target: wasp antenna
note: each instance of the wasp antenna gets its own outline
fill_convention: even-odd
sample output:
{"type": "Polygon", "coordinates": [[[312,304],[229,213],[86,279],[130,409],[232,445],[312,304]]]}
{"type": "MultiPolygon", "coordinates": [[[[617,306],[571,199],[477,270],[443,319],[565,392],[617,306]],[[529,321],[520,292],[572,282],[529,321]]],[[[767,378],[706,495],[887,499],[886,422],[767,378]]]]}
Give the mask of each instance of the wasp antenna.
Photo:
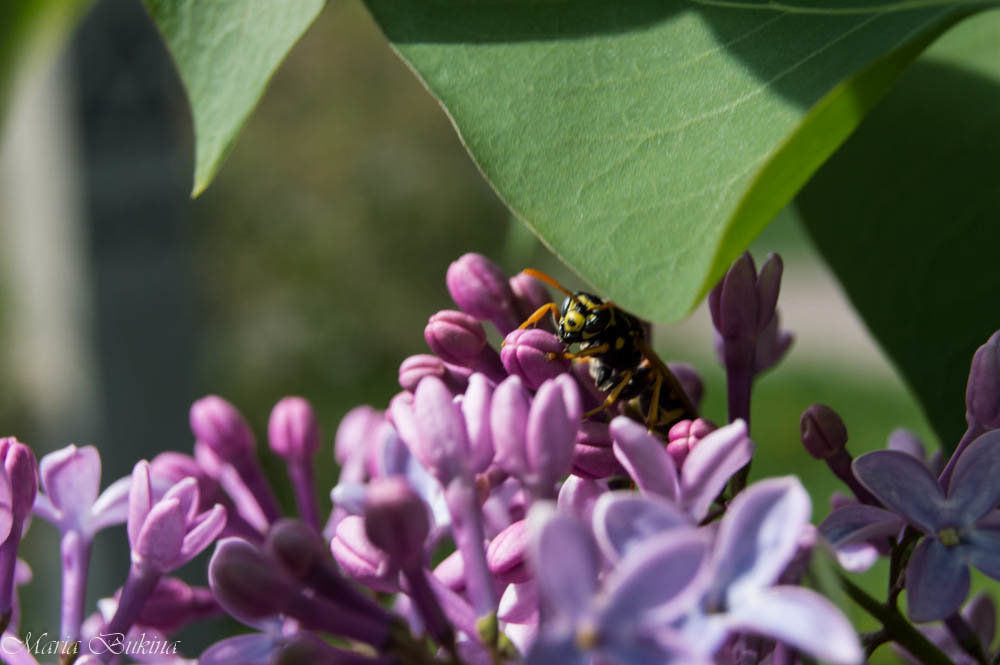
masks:
{"type": "Polygon", "coordinates": [[[523,273],[535,278],[548,284],[564,294],[572,296],[572,292],[567,289],[557,282],[555,279],[544,273],[535,269],[527,268],[522,271],[523,273]]]}

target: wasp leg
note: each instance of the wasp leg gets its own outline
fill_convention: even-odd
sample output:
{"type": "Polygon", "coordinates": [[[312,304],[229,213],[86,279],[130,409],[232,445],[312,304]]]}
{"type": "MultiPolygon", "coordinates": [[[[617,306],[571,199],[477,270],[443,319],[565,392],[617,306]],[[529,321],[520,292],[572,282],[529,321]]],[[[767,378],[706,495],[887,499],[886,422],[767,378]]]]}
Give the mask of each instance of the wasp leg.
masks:
{"type": "Polygon", "coordinates": [[[550,302],[540,307],[527,319],[519,326],[519,329],[523,329],[536,324],[547,314],[551,312],[554,316],[558,310],[558,306],[554,303],[550,302]]]}
{"type": "Polygon", "coordinates": [[[610,349],[610,345],[606,343],[595,347],[591,347],[577,352],[549,353],[546,355],[550,359],[560,358],[570,360],[585,358],[596,356],[606,353],[610,349]]]}
{"type": "Polygon", "coordinates": [[[603,411],[613,405],[631,380],[635,370],[628,370],[623,372],[621,381],[618,384],[607,396],[605,400],[600,406],[585,413],[583,417],[587,418],[603,411]]]}
{"type": "Polygon", "coordinates": [[[661,372],[657,371],[653,386],[652,399],[647,418],[647,426],[650,431],[656,426],[659,408],[660,396],[664,378],[661,372]]]}

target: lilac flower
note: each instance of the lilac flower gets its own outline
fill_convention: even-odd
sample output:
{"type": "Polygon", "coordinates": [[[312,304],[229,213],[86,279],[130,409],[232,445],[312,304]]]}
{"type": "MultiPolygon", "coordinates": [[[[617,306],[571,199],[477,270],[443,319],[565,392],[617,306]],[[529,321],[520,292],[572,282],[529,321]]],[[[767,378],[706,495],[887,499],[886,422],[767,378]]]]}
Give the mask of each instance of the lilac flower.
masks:
{"type": "MultiPolygon", "coordinates": [[[[995,635],[997,614],[995,604],[987,593],[981,592],[972,598],[959,613],[987,653],[995,635]]],[[[978,661],[968,654],[956,641],[951,631],[943,625],[932,624],[920,627],[921,632],[933,643],[939,647],[955,665],[978,665],[978,661]]],[[[920,665],[920,661],[900,647],[897,651],[910,662],[920,665]]]]}
{"type": "Polygon", "coordinates": [[[671,455],[664,447],[661,440],[652,435],[641,424],[621,415],[611,422],[615,453],[642,493],[664,497],[679,504],[696,522],[705,517],[713,501],[724,488],[730,476],[748,463],[753,454],[754,444],[748,437],[745,424],[738,421],[710,433],[691,450],[679,473],[671,455]]]}
{"type": "Polygon", "coordinates": [[[72,445],[44,456],[40,463],[40,479],[44,492],[36,496],[33,509],[36,514],[58,527],[61,537],[61,554],[63,570],[61,636],[69,642],[78,639],[84,615],[88,571],[93,537],[101,529],[126,522],[128,512],[129,477],[119,479],[98,496],[100,488],[101,462],[97,449],[91,446],[81,448],[72,445]]]}
{"type": "Polygon", "coordinates": [[[570,370],[570,362],[562,357],[565,347],[554,334],[536,328],[514,330],[506,336],[501,353],[501,359],[504,367],[510,375],[520,377],[529,388],[536,389],[545,381],[556,377],[570,370]]]}
{"type": "Polygon", "coordinates": [[[727,373],[727,395],[730,422],[739,419],[750,422],[750,391],[754,377],[777,363],[791,345],[792,337],[788,332],[779,331],[776,307],[783,267],[780,257],[775,254],[769,255],[758,276],[752,257],[745,253],[733,263],[725,276],[709,295],[709,306],[712,320],[720,338],[720,354],[727,373]]]}
{"type": "Polygon", "coordinates": [[[130,485],[127,527],[132,561],[117,610],[107,627],[109,633],[126,632],[136,620],[145,603],[154,591],[162,575],[172,571],[189,561],[212,543],[225,526],[226,511],[220,504],[205,512],[198,513],[197,480],[188,478],[177,483],[156,502],[154,498],[148,461],[140,461],[134,468],[130,485]]]}
{"type": "Polygon", "coordinates": [[[15,601],[14,594],[18,547],[23,534],[25,520],[30,515],[37,491],[37,466],[33,452],[29,448],[12,437],[0,438],[0,634],[6,628],[12,618],[15,601]]]}
{"type": "Polygon", "coordinates": [[[207,446],[222,463],[231,466],[242,481],[268,521],[272,522],[280,518],[280,510],[257,459],[255,438],[247,422],[235,407],[221,397],[210,395],[195,402],[190,409],[190,426],[198,442],[207,446]]]}
{"type": "Polygon", "coordinates": [[[312,407],[308,401],[300,397],[285,397],[277,403],[271,413],[268,428],[268,438],[272,450],[286,461],[286,466],[302,519],[319,530],[319,515],[314,489],[313,459],[319,446],[320,435],[317,419],[312,407]]]}
{"type": "Polygon", "coordinates": [[[711,584],[702,598],[701,613],[690,614],[685,624],[685,632],[709,652],[715,652],[728,635],[747,633],[766,636],[788,644],[821,660],[836,664],[853,665],[863,660],[863,654],[855,632],[847,620],[833,604],[815,592],[796,586],[774,586],[797,552],[802,531],[808,524],[811,507],[808,494],[795,477],[768,479],[754,484],[734,499],[720,524],[709,573],[711,584]]]}
{"type": "Polygon", "coordinates": [[[448,363],[464,367],[484,374],[494,381],[501,381],[505,375],[499,354],[487,344],[485,332],[476,318],[463,312],[448,310],[443,310],[431,316],[424,330],[425,340],[435,354],[448,363]]]}
{"type": "Polygon", "coordinates": [[[501,334],[505,335],[517,327],[526,316],[520,310],[518,301],[504,272],[490,260],[479,254],[467,253],[451,264],[447,271],[446,280],[448,289],[454,301],[465,312],[481,320],[490,320],[501,334]]]}
{"type": "Polygon", "coordinates": [[[457,393],[465,390],[472,370],[445,362],[439,357],[429,354],[418,354],[405,358],[400,365],[398,373],[398,383],[405,391],[414,392],[421,379],[427,376],[434,376],[444,381],[451,391],[457,393]]]}
{"type": "Polygon", "coordinates": [[[568,473],[573,462],[573,456],[582,410],[579,392],[575,381],[564,374],[543,383],[533,398],[524,388],[520,378],[511,376],[498,386],[493,396],[490,424],[497,457],[495,462],[506,471],[519,478],[536,497],[555,499],[554,484],[568,473]]]}
{"type": "Polygon", "coordinates": [[[804,411],[800,420],[800,436],[806,450],[816,459],[824,460],[832,472],[848,486],[860,502],[870,505],[878,505],[878,501],[856,480],[851,467],[852,459],[846,448],[848,438],[847,429],[839,415],[831,408],[822,404],[814,404],[804,411]]]}
{"type": "Polygon", "coordinates": [[[1000,431],[993,430],[973,441],[958,457],[947,493],[924,464],[910,455],[896,451],[875,451],[859,457],[854,463],[854,471],[859,480],[888,508],[927,535],[913,551],[906,573],[906,584],[909,616],[915,621],[929,621],[946,617],[957,610],[969,593],[970,579],[968,566],[972,565],[994,579],[1000,579],[1000,531],[992,514],[1000,501],[1000,484],[994,482],[1000,470],[1000,431]]]}
{"type": "Polygon", "coordinates": [[[599,587],[598,580],[601,564],[598,552],[586,526],[575,518],[557,515],[547,520],[538,537],[536,566],[542,612],[538,636],[526,658],[528,665],[588,663],[591,657],[624,665],[648,665],[652,663],[711,663],[710,659],[702,655],[670,625],[691,609],[708,584],[708,543],[704,535],[692,529],[678,530],[651,538],[631,552],[599,587]]]}

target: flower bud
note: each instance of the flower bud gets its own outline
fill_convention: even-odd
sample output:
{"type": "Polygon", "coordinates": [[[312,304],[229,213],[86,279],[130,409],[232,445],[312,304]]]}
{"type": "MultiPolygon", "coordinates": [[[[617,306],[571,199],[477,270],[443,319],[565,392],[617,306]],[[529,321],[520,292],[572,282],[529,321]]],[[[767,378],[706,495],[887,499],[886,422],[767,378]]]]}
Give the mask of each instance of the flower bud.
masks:
{"type": "Polygon", "coordinates": [[[565,352],[565,347],[555,335],[538,329],[518,329],[507,335],[500,356],[504,367],[509,374],[521,377],[530,389],[535,390],[546,380],[554,378],[560,374],[568,372],[570,368],[570,361],[560,356],[565,352]]]}
{"type": "Polygon", "coordinates": [[[490,425],[496,454],[495,463],[503,470],[515,476],[522,477],[528,472],[528,464],[526,448],[526,431],[531,402],[531,396],[524,387],[521,379],[515,375],[500,383],[494,391],[490,414],[490,425]]]}
{"type": "Polygon", "coordinates": [[[236,538],[228,538],[219,542],[209,564],[209,584],[215,596],[226,611],[244,623],[255,625],[261,620],[280,613],[289,604],[291,597],[299,591],[299,585],[278,566],[247,542],[236,538]]]}
{"type": "Polygon", "coordinates": [[[488,320],[494,323],[502,335],[517,327],[520,320],[513,292],[503,271],[494,263],[480,254],[469,253],[464,255],[450,265],[447,272],[446,281],[449,292],[460,309],[480,320],[488,320]]]}
{"type": "Polygon", "coordinates": [[[501,583],[521,583],[533,579],[533,572],[527,562],[527,549],[529,541],[525,519],[515,522],[499,533],[489,544],[486,555],[490,571],[501,583]]]}
{"type": "Polygon", "coordinates": [[[276,404],[271,413],[268,426],[268,435],[270,446],[275,453],[286,460],[309,460],[319,448],[320,438],[317,420],[314,410],[306,399],[299,397],[285,397],[276,404]]]}
{"type": "Polygon", "coordinates": [[[330,545],[332,554],[347,575],[361,584],[374,590],[390,593],[399,592],[398,567],[387,554],[369,541],[365,533],[365,525],[362,517],[355,515],[349,515],[339,522],[330,545]]]}
{"type": "Polygon", "coordinates": [[[427,506],[419,496],[402,477],[375,478],[369,485],[368,496],[364,517],[365,532],[370,542],[401,564],[404,569],[422,565],[425,541],[429,532],[430,524],[427,506]]]}
{"type": "Polygon", "coordinates": [[[323,542],[315,531],[301,521],[286,518],[274,523],[269,530],[264,547],[265,551],[290,574],[297,579],[304,579],[321,562],[327,560],[328,556],[323,542]]]}
{"type": "Polygon", "coordinates": [[[137,623],[142,626],[156,629],[166,633],[170,633],[192,622],[214,617],[222,611],[209,588],[192,587],[178,578],[167,577],[160,580],[155,589],[142,608],[137,623]]]}
{"type": "Polygon", "coordinates": [[[571,380],[560,382],[553,379],[542,384],[534,398],[528,417],[526,432],[526,449],[531,479],[540,491],[551,492],[558,481],[569,472],[573,459],[575,442],[580,419],[579,395],[575,383],[571,380]]]}
{"type": "Polygon", "coordinates": [[[753,260],[749,253],[744,253],[732,265],[722,280],[709,294],[709,309],[715,327],[728,345],[738,339],[749,343],[755,337],[758,329],[759,301],[756,284],[757,276],[753,260]]]}
{"type": "MultiPolygon", "coordinates": [[[[398,431],[417,459],[428,471],[444,485],[467,469],[468,457],[470,447],[464,418],[459,406],[454,403],[451,394],[442,382],[432,377],[427,377],[418,387],[413,400],[413,420],[417,431],[409,439],[403,427],[397,426],[398,431]]],[[[394,415],[397,409],[395,402],[392,407],[394,415]]]]}
{"type": "Polygon", "coordinates": [[[253,434],[245,419],[233,405],[221,397],[210,395],[195,402],[190,409],[190,426],[197,440],[202,441],[211,448],[213,452],[225,461],[232,461],[254,454],[255,442],[253,434]]]}
{"type": "Polygon", "coordinates": [[[998,344],[1000,344],[1000,331],[996,331],[986,343],[978,348],[973,357],[967,387],[966,399],[967,411],[971,427],[973,418],[984,430],[1000,428],[1000,355],[998,355],[998,344]]]}
{"type": "Polygon", "coordinates": [[[814,404],[805,410],[800,421],[800,435],[807,452],[817,459],[824,460],[828,459],[845,449],[848,437],[846,427],[837,413],[829,407],[821,404],[814,404]]]}
{"type": "Polygon", "coordinates": [[[433,376],[443,381],[452,392],[461,392],[465,390],[471,370],[457,365],[450,365],[437,356],[429,354],[417,354],[404,359],[399,368],[398,378],[399,384],[403,389],[411,392],[415,391],[421,379],[427,376],[433,376]]]}
{"type": "Polygon", "coordinates": [[[682,420],[672,426],[668,433],[668,442],[666,449],[673,459],[678,469],[680,469],[688,454],[700,440],[716,429],[715,425],[709,421],[700,418],[693,420],[682,420]]]}
{"type": "Polygon", "coordinates": [[[476,318],[463,312],[448,310],[442,310],[431,316],[424,332],[425,339],[434,353],[446,362],[462,366],[471,367],[476,365],[486,345],[486,337],[481,325],[476,318]]]}
{"type": "MultiPolygon", "coordinates": [[[[14,522],[19,523],[30,514],[38,489],[37,463],[33,451],[14,437],[6,437],[0,440],[0,462],[10,485],[11,511],[14,522]]],[[[14,535],[19,539],[22,534],[18,533],[14,535]]]]}

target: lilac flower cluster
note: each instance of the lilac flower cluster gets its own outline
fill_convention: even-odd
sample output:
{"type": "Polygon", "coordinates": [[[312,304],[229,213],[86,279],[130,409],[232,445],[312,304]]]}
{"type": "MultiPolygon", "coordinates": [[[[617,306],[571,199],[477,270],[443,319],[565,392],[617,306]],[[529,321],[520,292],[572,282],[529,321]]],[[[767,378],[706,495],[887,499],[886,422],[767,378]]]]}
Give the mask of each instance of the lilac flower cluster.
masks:
{"type": "MultiPolygon", "coordinates": [[[[755,448],[748,429],[753,378],[779,361],[792,339],[778,327],[776,307],[782,269],[779,257],[769,257],[759,274],[748,255],[739,259],[709,298],[729,394],[728,424],[719,427],[702,418],[677,422],[666,435],[651,431],[624,399],[598,411],[606,395],[596,388],[585,361],[569,361],[560,340],[545,325],[521,330],[518,325],[550,298],[538,282],[522,274],[509,279],[483,256],[468,254],[451,265],[446,284],[459,309],[434,313],[423,332],[432,354],[409,357],[399,366],[400,391],[383,411],[361,406],[345,415],[335,436],[334,456],[342,469],[325,523],[317,501],[313,470],[322,437],[311,404],[299,397],[284,398],[273,409],[267,431],[270,447],[285,463],[300,518],[285,518],[259,463],[253,431],[235,407],[218,396],[207,396],[191,406],[192,454],[166,451],[101,491],[101,462],[96,448],[71,446],[36,460],[30,449],[14,439],[0,439],[0,660],[11,665],[37,665],[37,651],[18,638],[17,588],[31,573],[16,555],[31,513],[54,525],[60,533],[63,570],[59,661],[62,665],[149,662],[177,665],[552,664],[787,664],[815,659],[838,665],[859,664],[873,645],[892,640],[920,662],[985,662],[981,636],[993,637],[989,601],[958,611],[968,592],[968,565],[1000,575],[995,518],[1000,491],[987,482],[1000,463],[995,337],[974,363],[969,396],[969,433],[939,479],[914,451],[913,437],[896,435],[894,449],[852,459],[846,450],[846,429],[832,410],[817,405],[803,415],[803,442],[853,491],[816,530],[809,495],[794,476],[745,484],[755,448]],[[863,567],[883,553],[893,557],[890,601],[882,605],[841,576],[848,593],[885,625],[878,635],[861,640],[836,605],[803,584],[811,559],[830,548],[849,569],[863,567]],[[88,615],[85,600],[92,543],[98,530],[125,523],[132,561],[120,589],[88,615]],[[253,630],[215,643],[194,661],[164,646],[178,629],[226,613],[253,630]],[[171,574],[214,543],[205,588],[184,584],[171,574]],[[894,606],[905,580],[913,620],[945,619],[946,630],[917,631],[894,606]],[[489,345],[484,324],[492,325],[505,341],[499,350],[489,345]]],[[[703,386],[694,368],[674,363],[670,367],[693,404],[699,403],[703,386]]]]}

